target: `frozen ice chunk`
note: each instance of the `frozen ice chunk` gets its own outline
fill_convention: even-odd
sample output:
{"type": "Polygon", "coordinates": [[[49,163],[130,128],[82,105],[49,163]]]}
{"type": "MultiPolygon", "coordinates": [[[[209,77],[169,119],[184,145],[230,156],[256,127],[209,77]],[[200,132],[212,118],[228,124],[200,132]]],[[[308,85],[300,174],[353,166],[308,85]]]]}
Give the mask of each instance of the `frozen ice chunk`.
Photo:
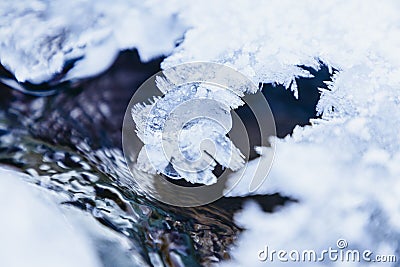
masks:
{"type": "Polygon", "coordinates": [[[135,122],[138,136],[143,142],[144,146],[138,156],[137,165],[141,170],[156,173],[161,173],[173,179],[179,179],[183,178],[192,183],[212,184],[216,182],[217,178],[212,172],[218,163],[224,167],[237,170],[244,165],[244,156],[226,135],[232,127],[232,122],[230,110],[244,104],[240,97],[234,91],[214,85],[197,83],[174,86],[165,78],[157,77],[157,85],[165,95],[160,98],[156,98],[149,104],[138,104],[132,108],[132,115],[135,122]]]}

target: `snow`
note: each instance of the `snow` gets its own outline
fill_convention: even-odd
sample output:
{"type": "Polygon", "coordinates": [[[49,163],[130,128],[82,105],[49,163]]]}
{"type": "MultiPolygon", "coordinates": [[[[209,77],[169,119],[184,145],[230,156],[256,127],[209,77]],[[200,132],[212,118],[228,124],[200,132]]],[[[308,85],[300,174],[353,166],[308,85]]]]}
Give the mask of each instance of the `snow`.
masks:
{"type": "Polygon", "coordinates": [[[88,239],[78,230],[72,228],[64,219],[57,207],[48,203],[40,197],[39,192],[35,192],[31,188],[20,181],[20,174],[10,171],[6,171],[0,168],[0,173],[2,177],[0,189],[2,219],[0,223],[0,232],[2,239],[2,246],[0,250],[1,266],[26,266],[27,261],[32,266],[53,266],[56,261],[58,266],[101,266],[96,257],[95,252],[91,247],[88,239]]]}
{"type": "MultiPolygon", "coordinates": [[[[400,230],[400,205],[398,199],[400,170],[398,164],[400,157],[400,111],[399,107],[400,67],[399,54],[396,47],[400,47],[400,17],[397,13],[399,2],[332,1],[317,3],[310,1],[269,1],[265,9],[261,8],[250,10],[243,5],[229,23],[231,31],[222,31],[222,18],[212,15],[212,27],[193,28],[186,35],[180,49],[164,62],[164,67],[188,60],[212,60],[230,64],[251,76],[255,81],[284,83],[287,87],[290,80],[299,75],[296,65],[313,66],[318,59],[339,71],[335,74],[332,82],[328,84],[329,90],[323,90],[317,109],[322,114],[322,119],[314,120],[312,126],[295,129],[293,136],[276,140],[276,155],[270,174],[264,183],[254,194],[269,194],[278,193],[295,199],[299,202],[282,208],[271,214],[265,213],[253,203],[246,207],[236,218],[236,222],[247,229],[239,239],[237,246],[232,250],[233,260],[225,265],[249,265],[249,260],[253,260],[251,266],[266,265],[257,260],[257,252],[266,245],[278,249],[323,249],[334,245],[338,237],[345,237],[352,247],[371,250],[377,254],[385,247],[385,253],[398,255],[400,230]],[[205,41],[218,31],[221,35],[211,52],[207,50],[205,41]],[[230,40],[236,51],[223,44],[221,40],[230,40]],[[235,35],[244,27],[242,35],[235,35]],[[254,48],[247,48],[250,43],[254,48]]],[[[234,196],[249,195],[248,187],[251,177],[245,177],[229,195],[234,196]]],[[[239,3],[233,3],[226,8],[235,12],[239,3]]],[[[192,18],[192,23],[196,24],[196,18],[192,18]]]]}
{"type": "Polygon", "coordinates": [[[145,262],[133,251],[131,245],[123,238],[99,223],[90,215],[74,208],[59,205],[62,196],[24,182],[31,179],[28,175],[0,167],[0,195],[2,219],[0,223],[1,246],[0,251],[0,265],[10,267],[26,266],[27,262],[32,267],[48,267],[56,265],[64,267],[81,266],[95,267],[104,266],[128,266],[137,265],[146,266],[145,262]],[[115,260],[111,263],[106,262],[107,258],[115,260]],[[100,254],[108,256],[103,259],[100,254]]]}
{"type": "MultiPolygon", "coordinates": [[[[375,68],[377,60],[385,58],[388,62],[398,65],[399,53],[389,53],[395,51],[399,40],[399,29],[395,26],[398,22],[397,10],[399,3],[395,1],[385,1],[381,2],[373,1],[368,2],[357,0],[350,3],[343,1],[328,1],[322,4],[318,2],[278,0],[272,1],[205,1],[200,4],[190,5],[179,14],[191,26],[184,36],[184,41],[163,64],[164,68],[183,62],[199,60],[204,61],[208,60],[215,61],[233,66],[250,77],[256,82],[279,83],[289,86],[293,81],[294,77],[307,75],[307,72],[297,67],[297,65],[318,66],[320,60],[327,64],[340,70],[360,67],[367,68],[375,68]]],[[[391,69],[392,79],[398,81],[395,70],[391,69]]],[[[385,67],[382,61],[380,67],[385,67]]],[[[381,68],[380,73],[386,73],[381,68]]]]}
{"type": "Polygon", "coordinates": [[[170,53],[175,46],[175,41],[181,37],[185,28],[183,24],[175,14],[177,10],[172,8],[170,4],[163,1],[148,1],[141,3],[124,0],[106,1],[94,1],[83,0],[66,2],[62,1],[34,0],[14,1],[8,0],[0,2],[0,58],[2,65],[11,71],[19,82],[41,83],[50,80],[63,70],[64,65],[69,61],[78,60],[71,71],[63,79],[68,80],[81,78],[97,74],[107,69],[113,62],[118,52],[125,49],[138,48],[142,61],[147,61],[155,57],[170,53]]]}

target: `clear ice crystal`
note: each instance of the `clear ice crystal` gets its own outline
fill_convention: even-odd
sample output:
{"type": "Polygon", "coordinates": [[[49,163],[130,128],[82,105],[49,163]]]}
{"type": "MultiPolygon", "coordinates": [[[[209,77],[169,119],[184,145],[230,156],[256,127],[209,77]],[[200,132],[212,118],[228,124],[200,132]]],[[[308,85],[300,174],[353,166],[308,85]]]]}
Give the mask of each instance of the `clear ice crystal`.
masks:
{"type": "MultiPolygon", "coordinates": [[[[226,135],[232,127],[232,119],[229,111],[244,104],[240,97],[235,91],[214,85],[199,83],[187,84],[176,86],[167,78],[159,76],[156,80],[158,89],[165,94],[163,97],[155,98],[148,104],[136,104],[132,109],[132,116],[136,125],[137,134],[144,144],[138,156],[137,165],[143,171],[155,173],[161,173],[173,179],[184,179],[192,183],[199,183],[208,185],[217,182],[217,177],[212,173],[218,162],[222,167],[237,170],[244,166],[244,157],[240,151],[226,135]]],[[[243,91],[238,94],[243,95],[243,91]]]]}

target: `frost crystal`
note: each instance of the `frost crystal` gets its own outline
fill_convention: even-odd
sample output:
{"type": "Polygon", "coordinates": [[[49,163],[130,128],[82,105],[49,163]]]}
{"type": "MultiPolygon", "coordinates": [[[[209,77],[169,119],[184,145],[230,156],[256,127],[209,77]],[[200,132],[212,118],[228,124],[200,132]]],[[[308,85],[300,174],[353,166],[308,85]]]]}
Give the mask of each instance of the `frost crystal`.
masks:
{"type": "MultiPolygon", "coordinates": [[[[183,178],[192,183],[199,183],[208,185],[216,182],[217,178],[212,172],[217,163],[233,170],[237,170],[244,166],[244,157],[226,135],[232,127],[232,122],[230,111],[244,104],[239,95],[243,95],[242,91],[235,92],[225,88],[209,84],[195,83],[176,86],[166,78],[157,77],[157,86],[165,95],[159,98],[155,98],[150,104],[136,104],[132,110],[132,115],[135,122],[138,136],[143,142],[144,146],[139,154],[137,164],[141,170],[152,173],[158,172],[174,179],[179,179],[183,178]]],[[[177,77],[169,73],[170,78],[177,77]]]]}

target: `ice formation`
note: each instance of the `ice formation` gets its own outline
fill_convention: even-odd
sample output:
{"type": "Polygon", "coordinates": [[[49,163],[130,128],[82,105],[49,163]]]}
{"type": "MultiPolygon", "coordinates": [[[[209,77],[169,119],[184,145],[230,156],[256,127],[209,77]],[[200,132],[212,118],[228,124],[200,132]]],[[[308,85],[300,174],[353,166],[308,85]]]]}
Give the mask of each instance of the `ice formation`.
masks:
{"type": "Polygon", "coordinates": [[[135,122],[138,137],[143,141],[144,145],[139,154],[137,162],[139,169],[151,173],[161,173],[173,179],[185,179],[191,183],[211,184],[216,183],[217,177],[212,173],[218,161],[223,167],[236,171],[244,166],[244,157],[240,151],[226,135],[232,127],[232,122],[230,111],[244,104],[240,97],[244,95],[244,91],[239,88],[235,91],[218,86],[198,82],[190,84],[177,85],[167,78],[158,76],[156,85],[165,96],[156,98],[149,104],[136,104],[132,110],[132,116],[135,122]]]}

